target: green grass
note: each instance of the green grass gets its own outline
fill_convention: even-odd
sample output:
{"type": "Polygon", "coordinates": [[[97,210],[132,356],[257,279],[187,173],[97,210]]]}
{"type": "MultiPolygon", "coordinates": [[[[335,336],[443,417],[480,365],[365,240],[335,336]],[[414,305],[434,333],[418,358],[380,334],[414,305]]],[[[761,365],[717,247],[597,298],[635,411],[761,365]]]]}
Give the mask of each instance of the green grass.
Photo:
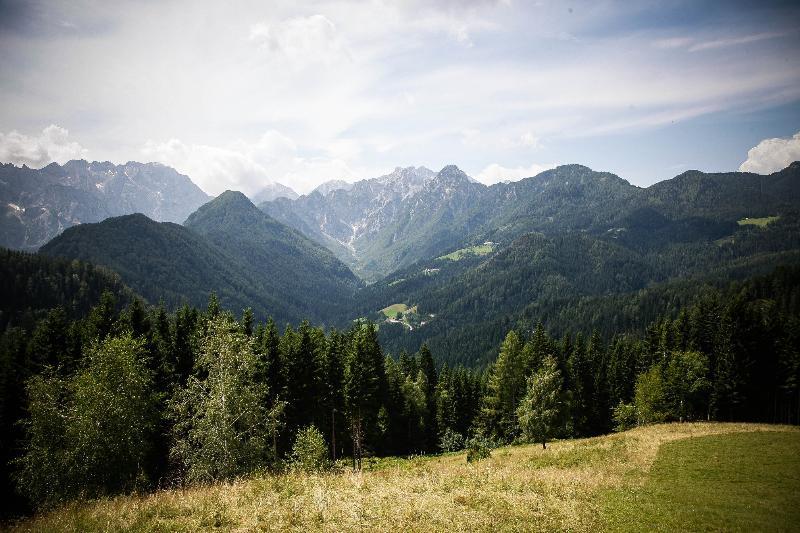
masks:
{"type": "Polygon", "coordinates": [[[769,224],[776,221],[781,217],[778,216],[767,216],[769,217],[755,218],[745,218],[738,221],[738,225],[742,226],[751,225],[763,228],[769,224]]]}
{"type": "Polygon", "coordinates": [[[401,303],[397,303],[388,306],[380,310],[387,318],[395,318],[398,312],[405,314],[409,309],[408,305],[401,303]]]}
{"type": "Polygon", "coordinates": [[[549,443],[545,451],[537,444],[496,448],[487,459],[467,464],[464,452],[406,458],[365,458],[363,473],[352,473],[345,459],[336,471],[326,474],[259,474],[238,481],[72,503],[9,526],[18,531],[353,531],[600,531],[767,531],[798,530],[798,500],[800,492],[800,431],[795,427],[754,424],[702,423],[678,423],[637,428],[626,432],[587,439],[561,440],[549,443]]]}
{"type": "Polygon", "coordinates": [[[457,250],[449,254],[438,257],[437,260],[442,260],[459,261],[469,256],[482,256],[490,254],[494,248],[493,244],[482,244],[464,248],[457,250]]]}
{"type": "Polygon", "coordinates": [[[686,439],[662,445],[643,487],[613,491],[606,502],[607,529],[631,531],[698,531],[702,530],[749,531],[788,531],[800,528],[800,436],[796,433],[767,433],[757,432],[686,439]]]}

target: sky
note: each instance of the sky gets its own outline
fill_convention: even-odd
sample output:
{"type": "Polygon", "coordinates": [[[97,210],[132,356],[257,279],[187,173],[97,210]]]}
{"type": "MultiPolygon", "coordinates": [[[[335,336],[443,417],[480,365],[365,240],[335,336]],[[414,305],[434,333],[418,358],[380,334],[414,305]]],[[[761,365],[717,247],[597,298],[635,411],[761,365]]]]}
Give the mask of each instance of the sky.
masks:
{"type": "Polygon", "coordinates": [[[460,0],[199,2],[184,0],[33,2],[0,0],[0,161],[37,167],[73,159],[160,162],[187,174],[210,195],[232,188],[251,195],[273,180],[305,193],[328,179],[354,180],[380,176],[399,166],[424,166],[436,170],[453,163],[484,183],[520,179],[560,164],[577,163],[616,174],[642,187],[689,170],[773,172],[800,158],[800,5],[796,2],[603,1],[579,2],[460,0]]]}

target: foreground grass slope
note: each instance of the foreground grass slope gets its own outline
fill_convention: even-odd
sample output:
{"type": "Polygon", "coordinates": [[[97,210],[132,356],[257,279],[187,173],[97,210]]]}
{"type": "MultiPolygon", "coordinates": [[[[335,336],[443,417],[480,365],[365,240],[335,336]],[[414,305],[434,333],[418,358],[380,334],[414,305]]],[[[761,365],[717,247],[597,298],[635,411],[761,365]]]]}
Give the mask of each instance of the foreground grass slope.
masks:
{"type": "Polygon", "coordinates": [[[376,460],[362,474],[344,473],[324,475],[291,474],[259,477],[227,484],[74,504],[16,525],[19,531],[150,531],[241,530],[416,531],[639,530],[788,530],[800,521],[795,499],[800,492],[800,429],[781,426],[701,423],[659,425],[608,436],[552,443],[545,451],[539,445],[506,447],[494,451],[491,458],[468,465],[463,453],[427,458],[376,460]]]}

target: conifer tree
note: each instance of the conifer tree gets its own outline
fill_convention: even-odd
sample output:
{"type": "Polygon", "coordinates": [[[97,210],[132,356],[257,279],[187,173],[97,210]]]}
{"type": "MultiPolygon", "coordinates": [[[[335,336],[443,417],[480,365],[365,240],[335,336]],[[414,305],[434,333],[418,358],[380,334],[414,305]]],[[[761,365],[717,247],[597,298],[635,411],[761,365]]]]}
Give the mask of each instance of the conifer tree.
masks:
{"type": "Polygon", "coordinates": [[[526,394],[516,411],[523,438],[531,442],[541,442],[544,450],[546,447],[546,442],[553,436],[559,413],[562,379],[555,360],[552,356],[546,356],[538,370],[528,378],[526,394]]]}
{"type": "Polygon", "coordinates": [[[353,335],[346,363],[345,372],[344,394],[346,407],[350,420],[353,451],[354,470],[361,470],[365,434],[365,423],[375,418],[380,407],[380,394],[385,369],[383,367],[384,362],[380,347],[377,341],[375,327],[372,323],[359,324],[353,335]]]}

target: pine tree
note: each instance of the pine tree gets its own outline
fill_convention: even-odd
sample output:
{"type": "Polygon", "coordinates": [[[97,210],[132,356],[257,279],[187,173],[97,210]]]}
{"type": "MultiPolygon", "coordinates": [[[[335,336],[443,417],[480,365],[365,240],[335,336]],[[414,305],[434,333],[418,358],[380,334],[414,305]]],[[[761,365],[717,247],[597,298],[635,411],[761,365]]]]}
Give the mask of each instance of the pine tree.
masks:
{"type": "Polygon", "coordinates": [[[488,436],[492,436],[500,440],[512,440],[516,434],[516,409],[518,404],[525,392],[525,385],[523,351],[524,346],[518,334],[513,329],[507,335],[501,346],[500,352],[490,371],[487,394],[484,398],[480,416],[482,430],[488,436]]]}
{"type": "Polygon", "coordinates": [[[546,447],[546,443],[553,435],[559,415],[561,388],[562,384],[561,376],[558,370],[556,360],[551,356],[546,356],[539,369],[528,378],[526,394],[516,411],[523,438],[531,442],[541,442],[544,450],[546,447]]]}
{"type": "Polygon", "coordinates": [[[346,363],[344,389],[345,405],[350,418],[353,449],[354,470],[360,470],[364,444],[365,421],[369,421],[375,418],[380,407],[381,387],[385,370],[383,366],[384,362],[380,347],[377,341],[375,326],[370,323],[358,325],[353,335],[346,363]]]}
{"type": "Polygon", "coordinates": [[[426,344],[423,344],[418,353],[419,367],[425,378],[425,386],[424,390],[425,400],[425,413],[424,418],[426,442],[426,449],[433,451],[438,447],[438,440],[439,431],[437,427],[436,408],[436,389],[438,381],[438,377],[432,355],[426,344]]]}

